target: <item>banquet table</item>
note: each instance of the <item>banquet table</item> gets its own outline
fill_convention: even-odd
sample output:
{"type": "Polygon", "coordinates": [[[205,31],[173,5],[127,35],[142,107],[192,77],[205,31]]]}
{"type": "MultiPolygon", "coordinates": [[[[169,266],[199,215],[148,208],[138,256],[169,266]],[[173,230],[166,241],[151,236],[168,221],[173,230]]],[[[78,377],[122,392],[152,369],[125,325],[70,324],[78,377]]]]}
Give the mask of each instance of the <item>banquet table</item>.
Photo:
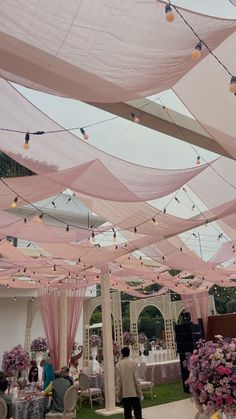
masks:
{"type": "Polygon", "coordinates": [[[153,379],[154,385],[159,384],[169,383],[181,380],[181,375],[180,362],[177,358],[177,360],[168,361],[155,363],[151,363],[147,365],[147,381],[150,381],[152,377],[153,379]]]}
{"type": "Polygon", "coordinates": [[[36,397],[29,400],[19,399],[20,398],[13,399],[13,409],[14,419],[44,419],[45,410],[45,406],[47,402],[48,402],[46,398],[42,396],[38,396],[40,397],[36,397]]]}

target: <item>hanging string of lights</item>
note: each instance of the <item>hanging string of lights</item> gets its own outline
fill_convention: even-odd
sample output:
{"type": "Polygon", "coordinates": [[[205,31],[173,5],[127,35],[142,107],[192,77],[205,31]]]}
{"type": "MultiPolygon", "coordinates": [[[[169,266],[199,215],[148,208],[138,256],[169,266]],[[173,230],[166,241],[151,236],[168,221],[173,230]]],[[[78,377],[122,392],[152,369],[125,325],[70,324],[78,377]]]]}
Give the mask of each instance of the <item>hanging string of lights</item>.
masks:
{"type": "Polygon", "coordinates": [[[182,20],[190,30],[195,36],[197,38],[198,42],[195,47],[191,55],[194,60],[200,59],[202,50],[203,46],[208,52],[215,60],[227,73],[230,77],[230,83],[229,88],[230,92],[236,95],[236,76],[232,74],[230,70],[210,48],[206,42],[201,38],[195,30],[186,19],[182,13],[180,12],[179,8],[172,3],[171,0],[168,0],[168,4],[165,6],[166,20],[169,22],[173,22],[175,18],[175,16],[172,9],[176,10],[175,11],[182,20]]]}

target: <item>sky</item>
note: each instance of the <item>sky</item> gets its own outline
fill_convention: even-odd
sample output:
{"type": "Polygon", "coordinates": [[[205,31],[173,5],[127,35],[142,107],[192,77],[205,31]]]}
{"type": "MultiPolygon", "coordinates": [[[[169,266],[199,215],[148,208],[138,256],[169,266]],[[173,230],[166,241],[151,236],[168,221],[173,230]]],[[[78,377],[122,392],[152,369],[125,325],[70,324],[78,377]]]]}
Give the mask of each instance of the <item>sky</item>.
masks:
{"type": "MultiPolygon", "coordinates": [[[[88,129],[89,143],[111,154],[121,158],[141,165],[169,169],[191,167],[195,165],[197,153],[201,156],[202,162],[210,161],[216,158],[215,154],[188,144],[121,118],[109,122],[105,122],[88,129]]],[[[69,128],[77,126],[81,127],[108,119],[111,114],[81,102],[49,95],[27,89],[23,87],[17,86],[18,90],[36,106],[64,127],[69,128]]],[[[199,12],[227,18],[236,18],[236,8],[227,0],[179,0],[172,3],[199,12]]],[[[203,257],[207,259],[212,256],[220,244],[217,239],[220,230],[215,223],[213,227],[201,228],[196,232],[201,236],[203,257]]],[[[173,202],[169,208],[169,212],[174,215],[186,218],[195,215],[192,211],[192,199],[202,211],[207,208],[190,192],[190,199],[182,191],[178,194],[181,204],[173,202]]],[[[159,97],[165,106],[188,115],[186,108],[170,90],[157,95],[153,95],[150,99],[158,102],[159,97]]],[[[184,233],[183,238],[188,241],[189,246],[200,254],[200,242],[193,236],[192,232],[184,233]]],[[[153,204],[159,208],[164,208],[171,195],[153,204]]]]}

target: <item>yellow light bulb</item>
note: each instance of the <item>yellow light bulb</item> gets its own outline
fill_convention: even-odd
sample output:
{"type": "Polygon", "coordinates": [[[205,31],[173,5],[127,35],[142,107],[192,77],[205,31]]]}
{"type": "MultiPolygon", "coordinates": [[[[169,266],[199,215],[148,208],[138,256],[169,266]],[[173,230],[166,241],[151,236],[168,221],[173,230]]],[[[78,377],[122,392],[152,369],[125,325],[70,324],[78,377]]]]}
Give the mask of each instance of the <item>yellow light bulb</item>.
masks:
{"type": "Polygon", "coordinates": [[[29,148],[29,144],[28,143],[24,143],[23,148],[26,150],[30,149],[29,148]]]}
{"type": "Polygon", "coordinates": [[[166,14],[166,20],[169,22],[173,22],[175,18],[175,16],[173,12],[172,11],[168,11],[166,14]]]}
{"type": "Polygon", "coordinates": [[[201,51],[198,49],[194,49],[191,54],[192,59],[194,60],[198,60],[201,56],[201,51]]]}
{"type": "Polygon", "coordinates": [[[17,204],[14,200],[11,204],[12,209],[13,208],[16,208],[17,206],[17,204]]]}

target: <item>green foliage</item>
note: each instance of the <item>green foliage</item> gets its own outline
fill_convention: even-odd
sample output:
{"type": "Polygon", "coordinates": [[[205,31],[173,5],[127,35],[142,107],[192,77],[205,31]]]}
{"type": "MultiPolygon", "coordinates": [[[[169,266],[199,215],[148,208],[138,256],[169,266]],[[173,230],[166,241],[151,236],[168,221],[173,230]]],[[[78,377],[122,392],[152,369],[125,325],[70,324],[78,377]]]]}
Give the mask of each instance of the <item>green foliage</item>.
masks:
{"type": "Polygon", "coordinates": [[[34,173],[20,164],[15,161],[11,158],[2,152],[0,152],[0,176],[3,177],[13,177],[26,176],[33,175],[34,173]]]}
{"type": "Polygon", "coordinates": [[[230,313],[236,311],[236,289],[235,287],[227,288],[220,287],[216,285],[212,287],[209,293],[210,294],[214,296],[215,304],[217,313],[222,314],[230,313]]]}

